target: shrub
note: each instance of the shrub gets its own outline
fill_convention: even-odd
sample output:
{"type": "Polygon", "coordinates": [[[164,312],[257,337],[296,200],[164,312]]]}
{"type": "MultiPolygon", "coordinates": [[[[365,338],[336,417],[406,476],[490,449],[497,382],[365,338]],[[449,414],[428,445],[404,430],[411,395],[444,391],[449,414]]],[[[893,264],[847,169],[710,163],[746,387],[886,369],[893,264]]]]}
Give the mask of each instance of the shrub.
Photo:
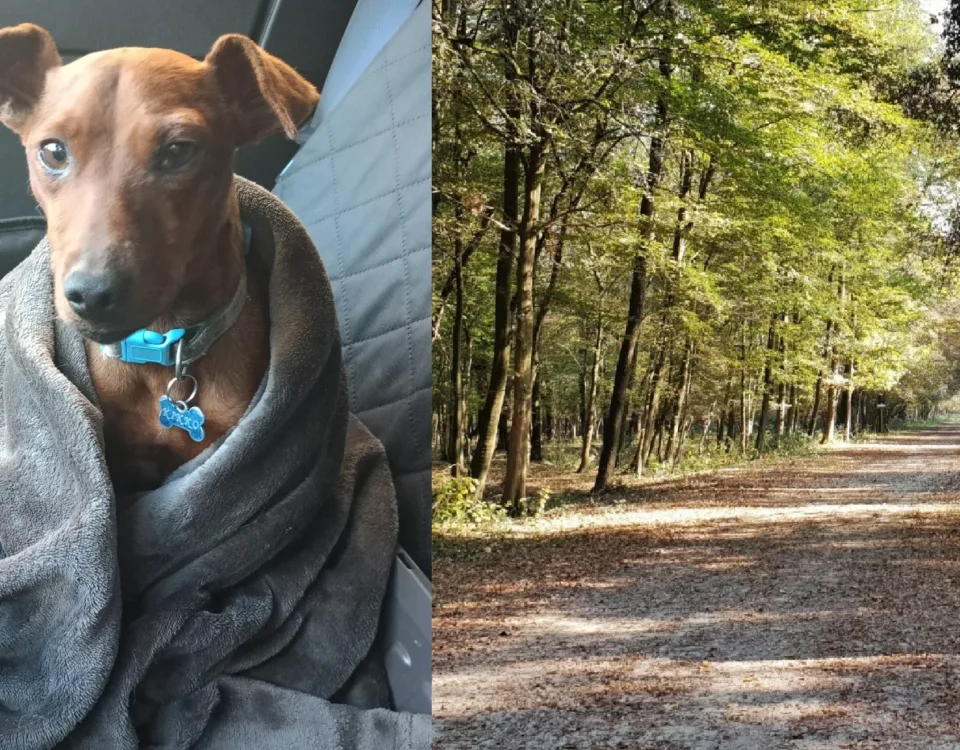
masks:
{"type": "Polygon", "coordinates": [[[521,500],[522,515],[530,517],[538,517],[544,513],[552,495],[552,490],[545,486],[540,489],[536,495],[527,497],[521,500]]]}
{"type": "Polygon", "coordinates": [[[474,526],[492,523],[507,517],[503,507],[478,497],[476,480],[469,477],[449,478],[433,492],[433,521],[439,524],[455,523],[474,526]]]}

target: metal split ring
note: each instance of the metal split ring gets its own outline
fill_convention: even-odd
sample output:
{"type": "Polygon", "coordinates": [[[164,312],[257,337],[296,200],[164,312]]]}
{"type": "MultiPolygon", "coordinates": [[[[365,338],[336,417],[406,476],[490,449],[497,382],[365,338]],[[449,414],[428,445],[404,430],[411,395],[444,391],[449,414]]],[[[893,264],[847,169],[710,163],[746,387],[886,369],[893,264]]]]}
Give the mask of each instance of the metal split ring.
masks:
{"type": "Polygon", "coordinates": [[[170,380],[167,386],[166,393],[166,397],[172,401],[171,393],[174,385],[185,380],[191,380],[193,383],[193,387],[189,397],[183,400],[175,402],[180,411],[185,411],[188,405],[196,396],[198,389],[198,380],[193,376],[183,372],[183,377],[179,379],[175,377],[170,380]]]}
{"type": "Polygon", "coordinates": [[[186,376],[187,378],[186,366],[182,361],[182,353],[183,339],[181,338],[177,343],[175,359],[175,379],[178,381],[183,381],[186,376]]]}

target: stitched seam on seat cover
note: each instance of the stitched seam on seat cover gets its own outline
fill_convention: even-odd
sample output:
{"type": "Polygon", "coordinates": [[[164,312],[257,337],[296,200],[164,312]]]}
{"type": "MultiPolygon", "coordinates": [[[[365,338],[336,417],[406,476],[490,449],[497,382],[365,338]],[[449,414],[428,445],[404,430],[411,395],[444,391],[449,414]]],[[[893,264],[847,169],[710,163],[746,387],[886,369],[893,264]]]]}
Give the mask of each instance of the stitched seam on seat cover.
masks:
{"type": "Polygon", "coordinates": [[[311,218],[306,221],[308,225],[316,224],[331,218],[339,216],[365,206],[377,200],[383,199],[408,188],[413,187],[425,182],[430,182],[432,178],[428,177],[410,183],[406,183],[387,192],[376,196],[354,205],[317,218],[311,218]]]}
{"type": "Polygon", "coordinates": [[[400,478],[411,477],[426,472],[430,472],[431,468],[430,463],[420,468],[402,469],[397,469],[392,471],[393,476],[396,478],[400,478]]]}
{"type": "MultiPolygon", "coordinates": [[[[363,144],[374,138],[378,137],[392,131],[396,127],[400,127],[428,117],[430,113],[426,113],[408,119],[365,137],[358,141],[314,157],[303,164],[293,165],[284,176],[285,180],[297,174],[304,169],[317,163],[325,159],[333,157],[342,152],[363,144]]],[[[328,140],[332,149],[332,142],[328,140]]]]}
{"type": "Polygon", "coordinates": [[[373,70],[376,71],[384,70],[389,67],[425,49],[432,49],[432,43],[427,43],[399,57],[386,61],[373,70]]]}
{"type": "MultiPolygon", "coordinates": [[[[430,391],[433,386],[428,385],[402,397],[394,399],[390,399],[374,406],[366,407],[362,410],[353,412],[358,417],[361,415],[392,405],[399,403],[402,400],[409,400],[409,397],[425,391],[430,391]]],[[[408,412],[412,412],[412,405],[408,403],[408,412]]]]}
{"type": "MultiPolygon", "coordinates": [[[[431,497],[432,485],[432,473],[423,475],[420,480],[422,496],[425,500],[426,499],[431,497]]],[[[430,517],[431,513],[431,506],[427,505],[427,516],[430,517]]],[[[428,525],[427,534],[427,539],[429,539],[431,535],[431,531],[428,525]]],[[[427,467],[427,471],[429,471],[429,467],[427,467]]]]}
{"type": "MultiPolygon", "coordinates": [[[[344,262],[342,248],[342,242],[339,223],[335,215],[334,220],[334,226],[336,238],[336,245],[337,263],[342,273],[344,268],[344,262]]],[[[350,325],[347,304],[343,304],[343,331],[346,339],[350,340],[350,325]]],[[[336,174],[334,167],[331,163],[331,173],[334,195],[334,201],[335,205],[339,205],[340,200],[336,174]]],[[[348,371],[349,382],[353,382],[355,373],[352,362],[348,358],[344,358],[346,367],[348,371]]],[[[348,387],[348,397],[352,411],[355,404],[355,396],[348,387]]],[[[329,127],[327,133],[328,143],[331,138],[329,127]]]]}
{"type": "Polygon", "coordinates": [[[15,218],[4,219],[0,220],[0,233],[5,232],[19,232],[37,230],[46,230],[46,221],[41,217],[13,217],[15,218]]]}
{"type": "Polygon", "coordinates": [[[403,255],[395,257],[359,271],[349,273],[341,277],[330,277],[331,280],[344,281],[352,278],[356,276],[362,275],[399,261],[406,257],[422,252],[431,250],[433,245],[428,245],[414,249],[403,255]]]}
{"type": "MultiPolygon", "coordinates": [[[[397,187],[396,196],[400,213],[400,234],[403,259],[404,283],[404,297],[407,321],[410,321],[412,315],[411,311],[410,288],[411,282],[406,249],[406,232],[405,225],[406,219],[400,187],[399,145],[395,126],[391,132],[394,145],[393,153],[395,172],[395,179],[397,187]]],[[[414,375],[415,369],[413,351],[413,340],[408,326],[406,331],[409,371],[409,385],[411,390],[416,390],[414,375]]],[[[390,77],[390,68],[386,67],[383,71],[388,97],[391,122],[396,123],[395,115],[394,102],[390,77]]],[[[408,403],[407,408],[408,419],[411,430],[411,436],[416,439],[417,432],[412,405],[408,403]]]]}
{"type": "Polygon", "coordinates": [[[431,316],[424,316],[411,320],[409,320],[399,325],[379,333],[366,337],[361,338],[346,344],[341,344],[345,348],[350,348],[382,337],[395,332],[412,326],[417,323],[424,321],[429,320],[431,316]]]}

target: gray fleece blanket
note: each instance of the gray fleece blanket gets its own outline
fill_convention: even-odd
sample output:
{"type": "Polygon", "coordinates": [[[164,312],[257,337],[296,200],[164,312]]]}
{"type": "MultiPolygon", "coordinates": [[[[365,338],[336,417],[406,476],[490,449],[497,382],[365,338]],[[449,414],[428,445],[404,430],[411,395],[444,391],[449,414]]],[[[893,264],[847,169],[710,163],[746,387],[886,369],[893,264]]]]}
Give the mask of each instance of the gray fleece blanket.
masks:
{"type": "Polygon", "coordinates": [[[55,320],[46,240],[0,286],[0,748],[211,748],[223,750],[313,748],[380,750],[429,747],[429,718],[386,710],[381,667],[371,651],[395,550],[396,504],[387,463],[379,443],[348,413],[338,331],[329,283],[315,248],[296,218],[271,194],[240,178],[236,179],[243,215],[254,231],[252,251],[270,277],[271,354],[268,373],[246,415],[219,443],[180,469],[159,490],[115,498],[104,459],[101,419],[79,336],[55,320]]]}

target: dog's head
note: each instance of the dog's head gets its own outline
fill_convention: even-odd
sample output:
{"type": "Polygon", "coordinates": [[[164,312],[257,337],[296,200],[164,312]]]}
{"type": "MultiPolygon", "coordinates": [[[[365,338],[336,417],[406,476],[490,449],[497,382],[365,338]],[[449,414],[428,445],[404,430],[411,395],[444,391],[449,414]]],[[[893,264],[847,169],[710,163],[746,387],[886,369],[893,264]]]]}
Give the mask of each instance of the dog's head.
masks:
{"type": "Polygon", "coordinates": [[[94,341],[112,342],[160,318],[173,315],[199,272],[218,266],[210,261],[224,246],[223,233],[237,230],[227,220],[236,148],[281,131],[292,138],[319,101],[316,89],[287,65],[239,34],[220,37],[203,62],[171,50],[124,48],[90,54],[64,66],[49,33],[37,26],[27,24],[0,29],[0,121],[19,135],[26,150],[31,187],[47,219],[58,315],[94,341]]]}

